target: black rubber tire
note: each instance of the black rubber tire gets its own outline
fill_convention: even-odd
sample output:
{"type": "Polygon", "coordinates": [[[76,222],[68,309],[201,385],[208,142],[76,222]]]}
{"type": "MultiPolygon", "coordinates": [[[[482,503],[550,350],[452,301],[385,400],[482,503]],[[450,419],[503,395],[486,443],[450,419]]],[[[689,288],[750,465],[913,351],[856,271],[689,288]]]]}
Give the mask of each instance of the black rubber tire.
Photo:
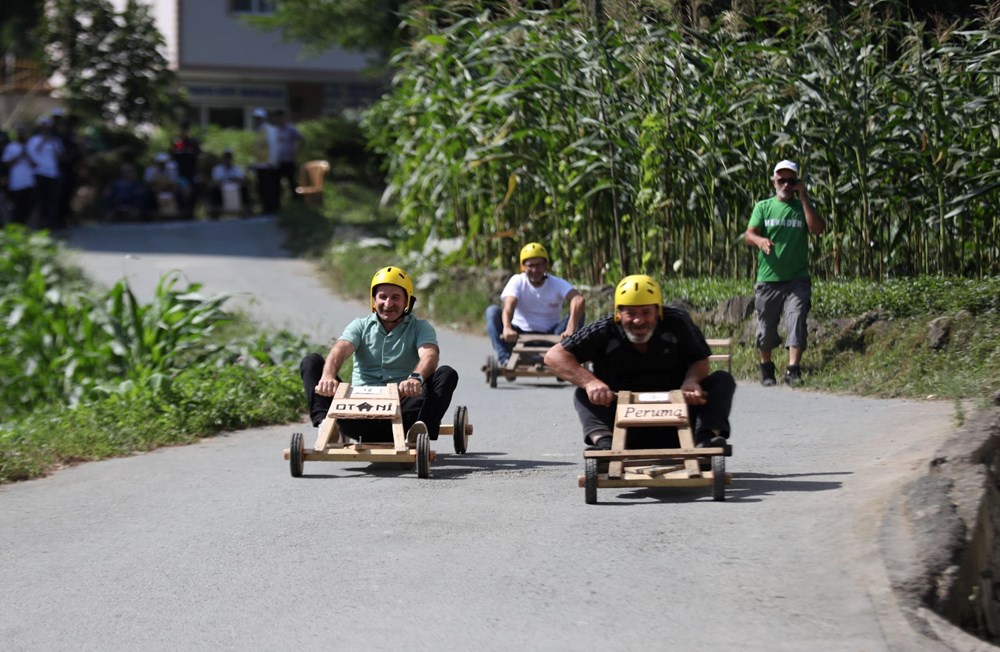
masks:
{"type": "Polygon", "coordinates": [[[491,388],[496,388],[497,384],[497,379],[499,371],[499,366],[496,358],[492,355],[487,357],[486,370],[487,382],[491,388]]]}
{"type": "Polygon", "coordinates": [[[597,502],[598,463],[597,458],[585,458],[585,500],[586,504],[596,504],[597,502]]]}
{"type": "Polygon", "coordinates": [[[467,410],[466,406],[457,406],[454,414],[453,437],[454,449],[457,455],[467,453],[468,439],[466,432],[468,421],[467,410]]]}
{"type": "Polygon", "coordinates": [[[417,434],[416,451],[416,467],[418,478],[430,478],[430,442],[429,435],[425,432],[421,432],[417,434]]]}
{"type": "Polygon", "coordinates": [[[295,432],[291,438],[289,456],[290,470],[291,476],[297,478],[303,476],[304,456],[303,434],[300,432],[295,432]]]}
{"type": "Polygon", "coordinates": [[[718,501],[725,501],[725,457],[721,455],[712,456],[712,464],[713,482],[712,486],[713,500],[718,501]]]}

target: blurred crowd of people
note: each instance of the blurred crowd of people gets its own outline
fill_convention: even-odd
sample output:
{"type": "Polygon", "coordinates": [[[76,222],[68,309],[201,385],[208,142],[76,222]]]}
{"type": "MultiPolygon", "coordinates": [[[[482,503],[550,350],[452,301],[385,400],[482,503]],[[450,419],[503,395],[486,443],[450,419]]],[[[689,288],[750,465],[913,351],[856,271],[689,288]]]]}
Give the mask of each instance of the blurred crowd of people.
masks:
{"type": "Polygon", "coordinates": [[[58,109],[37,119],[33,129],[20,124],[9,134],[0,130],[0,222],[24,224],[38,229],[61,230],[72,220],[90,217],[105,220],[195,219],[204,202],[204,214],[213,220],[225,215],[275,214],[280,208],[283,194],[296,199],[297,158],[305,142],[300,132],[287,121],[283,111],[253,110],[255,138],[253,160],[245,168],[236,163],[234,151],[228,148],[205,162],[200,142],[190,133],[190,125],[184,123],[166,151],[155,152],[145,169],[136,161],[121,162],[116,177],[91,190],[95,200],[91,202],[91,215],[74,215],[74,198],[81,186],[81,172],[92,153],[89,141],[78,133],[78,120],[58,109]]]}

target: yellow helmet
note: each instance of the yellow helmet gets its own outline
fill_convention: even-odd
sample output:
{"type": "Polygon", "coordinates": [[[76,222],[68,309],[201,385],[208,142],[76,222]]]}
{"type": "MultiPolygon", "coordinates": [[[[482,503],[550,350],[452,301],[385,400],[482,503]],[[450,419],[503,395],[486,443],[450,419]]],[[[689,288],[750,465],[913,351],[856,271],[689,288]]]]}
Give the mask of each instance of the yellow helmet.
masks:
{"type": "Polygon", "coordinates": [[[639,306],[653,304],[657,305],[659,317],[663,316],[662,312],[663,294],[658,284],[649,275],[631,275],[626,277],[619,283],[614,292],[614,304],[615,320],[619,321],[618,311],[621,306],[639,306]]]}
{"type": "Polygon", "coordinates": [[[549,256],[544,246],[536,242],[532,242],[521,248],[519,265],[523,265],[525,260],[538,257],[545,259],[547,263],[550,262],[549,256]]]}
{"type": "Polygon", "coordinates": [[[414,291],[414,285],[410,276],[403,270],[398,267],[389,266],[381,269],[376,272],[372,278],[370,289],[370,307],[374,313],[376,309],[374,299],[376,285],[389,284],[399,287],[405,291],[408,298],[407,307],[404,311],[404,315],[409,313],[413,308],[415,302],[414,291]]]}

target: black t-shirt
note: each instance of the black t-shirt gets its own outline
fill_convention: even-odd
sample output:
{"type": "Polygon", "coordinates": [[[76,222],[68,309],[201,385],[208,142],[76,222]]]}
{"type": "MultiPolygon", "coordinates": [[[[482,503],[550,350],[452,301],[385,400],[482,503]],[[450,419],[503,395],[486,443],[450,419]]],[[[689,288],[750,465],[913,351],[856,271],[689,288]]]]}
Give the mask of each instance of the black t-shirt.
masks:
{"type": "Polygon", "coordinates": [[[638,352],[626,337],[622,326],[609,316],[584,327],[562,342],[562,346],[580,362],[592,362],[594,374],[613,390],[650,391],[666,391],[680,388],[690,364],[709,357],[711,351],[703,335],[685,311],[666,306],[645,352],[638,352]]]}

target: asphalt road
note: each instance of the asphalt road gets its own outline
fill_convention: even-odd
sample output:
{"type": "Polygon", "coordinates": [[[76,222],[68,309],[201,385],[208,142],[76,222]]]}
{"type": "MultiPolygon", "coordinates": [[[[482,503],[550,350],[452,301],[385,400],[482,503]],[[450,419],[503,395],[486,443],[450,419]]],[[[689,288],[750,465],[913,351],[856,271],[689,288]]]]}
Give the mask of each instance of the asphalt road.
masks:
{"type": "MultiPolygon", "coordinates": [[[[292,432],[302,430],[311,446],[315,429],[297,424],[231,433],[193,445],[63,469],[48,478],[0,488],[0,650],[603,650],[607,649],[849,651],[938,649],[912,632],[895,607],[876,542],[883,508],[895,489],[924,468],[934,449],[952,430],[953,407],[947,403],[868,399],[740,384],[733,413],[732,483],[726,503],[713,502],[707,490],[599,490],[597,505],[587,505],[575,478],[582,472],[581,443],[568,387],[547,381],[506,383],[491,391],[478,370],[489,350],[487,339],[439,329],[443,358],[461,377],[454,404],[466,405],[475,430],[467,456],[449,454],[451,441],[441,437],[431,479],[365,464],[306,462],[304,478],[292,479],[282,455],[292,432]]],[[[328,341],[367,305],[337,300],[313,274],[309,264],[283,257],[276,227],[264,218],[211,223],[85,227],[69,234],[79,262],[101,284],[110,285],[125,272],[139,296],[150,296],[160,274],[177,268],[210,291],[235,291],[253,319],[328,341]]]]}

